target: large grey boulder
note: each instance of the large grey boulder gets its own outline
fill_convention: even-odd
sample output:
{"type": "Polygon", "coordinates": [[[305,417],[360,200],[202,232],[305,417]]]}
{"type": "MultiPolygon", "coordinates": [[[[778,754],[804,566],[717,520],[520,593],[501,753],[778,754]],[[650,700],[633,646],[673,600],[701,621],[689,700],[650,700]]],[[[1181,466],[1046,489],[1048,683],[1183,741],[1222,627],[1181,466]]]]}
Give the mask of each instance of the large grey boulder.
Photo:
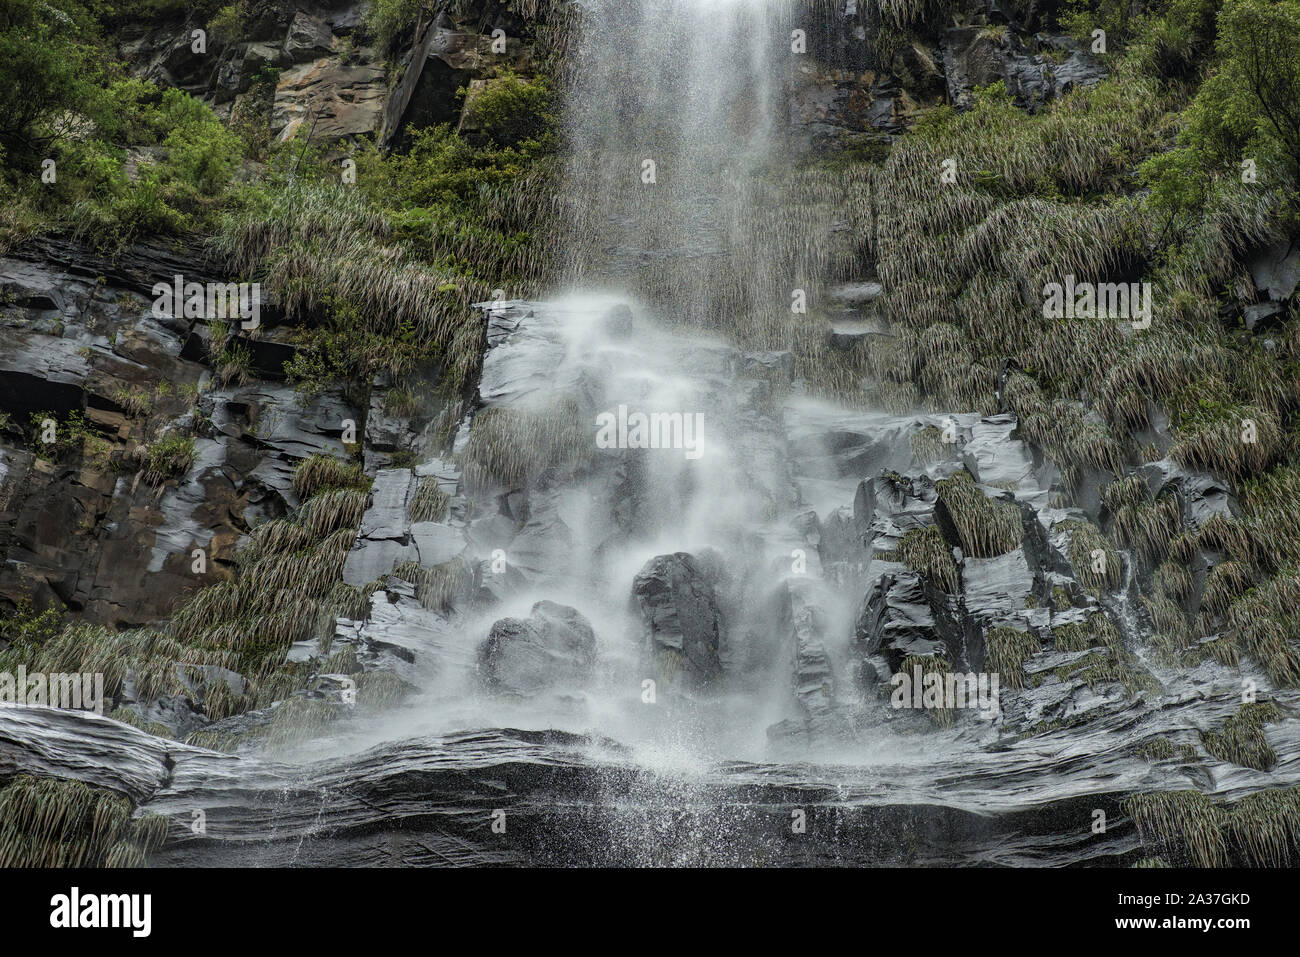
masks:
{"type": "Polygon", "coordinates": [[[558,687],[579,685],[589,677],[595,661],[596,641],[590,622],[575,608],[542,600],[534,605],[527,619],[503,618],[494,624],[478,652],[478,674],[489,687],[499,692],[527,696],[558,687]]]}

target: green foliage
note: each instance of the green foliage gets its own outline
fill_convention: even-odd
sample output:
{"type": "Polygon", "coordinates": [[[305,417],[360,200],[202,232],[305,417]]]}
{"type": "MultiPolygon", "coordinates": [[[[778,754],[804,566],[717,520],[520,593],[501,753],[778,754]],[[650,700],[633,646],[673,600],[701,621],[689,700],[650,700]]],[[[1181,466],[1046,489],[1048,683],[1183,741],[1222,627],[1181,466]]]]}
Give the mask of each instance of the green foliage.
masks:
{"type": "Polygon", "coordinates": [[[1219,759],[1263,771],[1271,770],[1278,757],[1269,745],[1263,733],[1264,725],[1282,720],[1285,716],[1276,705],[1270,702],[1244,703],[1236,714],[1226,718],[1221,732],[1202,732],[1202,740],[1208,752],[1219,759]]]}
{"type": "Polygon", "coordinates": [[[88,466],[102,471],[112,467],[112,446],[85,418],[81,412],[73,410],[62,417],[50,412],[35,412],[30,416],[26,437],[28,446],[40,456],[64,464],[70,464],[79,460],[88,466]],[[46,442],[48,423],[53,423],[52,441],[46,442]]]}
{"type": "Polygon", "coordinates": [[[1227,0],[1220,14],[1217,50],[1220,61],[1219,70],[1204,84],[1191,113],[1190,137],[1218,158],[1235,163],[1245,147],[1255,147],[1265,154],[1276,151],[1283,158],[1293,179],[1300,168],[1300,65],[1295,54],[1300,45],[1300,2],[1296,0],[1227,0]]]}
{"type": "Polygon", "coordinates": [[[15,0],[0,12],[0,184],[14,195],[12,207],[0,221],[0,246],[39,230],[68,229],[111,251],[144,234],[179,232],[208,226],[211,210],[221,203],[245,149],[237,136],[226,129],[206,105],[177,89],[162,91],[139,79],[126,77],[104,39],[97,18],[120,15],[106,4],[56,0],[15,0]],[[52,183],[43,177],[46,160],[54,161],[52,183]]]}
{"type": "Polygon", "coordinates": [[[461,128],[474,131],[476,139],[484,139],[500,148],[518,147],[526,154],[551,147],[556,123],[554,91],[545,77],[530,80],[509,72],[485,81],[482,88],[458,91],[467,98],[461,128]]]}
{"type": "Polygon", "coordinates": [[[161,846],[167,835],[167,818],[152,813],[132,820],[132,804],[126,797],[110,789],[91,786],[80,781],[17,775],[0,790],[0,867],[142,867],[149,852],[161,846]]]}
{"type": "Polygon", "coordinates": [[[18,603],[14,613],[7,617],[0,617],[0,641],[15,644],[38,646],[53,638],[61,630],[63,617],[59,609],[52,607],[40,612],[35,611],[29,600],[23,600],[18,603]]]}
{"type": "Polygon", "coordinates": [[[366,10],[364,23],[367,33],[373,37],[380,49],[391,51],[397,39],[406,31],[414,28],[422,12],[431,5],[420,0],[371,0],[366,10]]]}
{"type": "Polygon", "coordinates": [[[193,464],[195,455],[195,446],[193,437],[177,432],[171,432],[149,445],[146,455],[146,465],[143,475],[144,480],[152,485],[160,485],[168,479],[185,475],[193,464]]]}
{"type": "Polygon", "coordinates": [[[368,490],[370,482],[358,464],[341,460],[325,454],[316,454],[300,462],[294,470],[293,487],[301,499],[306,500],[323,491],[345,489],[368,490]]]}
{"type": "Polygon", "coordinates": [[[54,144],[71,136],[89,117],[92,122],[104,109],[102,80],[107,66],[98,25],[85,4],[74,0],[8,0],[0,9],[0,158],[26,174],[32,172],[54,144]]]}
{"type": "Polygon", "coordinates": [[[249,0],[237,0],[237,2],[227,4],[219,9],[208,22],[208,29],[213,38],[222,43],[228,43],[238,39],[250,16],[249,0]]]}
{"type": "MultiPolygon", "coordinates": [[[[1153,190],[1148,205],[1164,215],[1191,214],[1205,205],[1211,193],[1222,188],[1215,180],[1220,175],[1238,179],[1242,161],[1253,160],[1259,182],[1267,187],[1295,181],[1300,173],[1300,69],[1294,52],[1300,44],[1300,3],[1295,0],[1227,0],[1217,18],[1217,66],[1204,81],[1186,114],[1186,123],[1176,150],[1147,160],[1139,170],[1139,178],[1153,190]]],[[[1201,44],[1214,31],[1201,30],[1198,35],[1201,44]]],[[[1181,23],[1171,16],[1166,23],[1181,23]]]]}

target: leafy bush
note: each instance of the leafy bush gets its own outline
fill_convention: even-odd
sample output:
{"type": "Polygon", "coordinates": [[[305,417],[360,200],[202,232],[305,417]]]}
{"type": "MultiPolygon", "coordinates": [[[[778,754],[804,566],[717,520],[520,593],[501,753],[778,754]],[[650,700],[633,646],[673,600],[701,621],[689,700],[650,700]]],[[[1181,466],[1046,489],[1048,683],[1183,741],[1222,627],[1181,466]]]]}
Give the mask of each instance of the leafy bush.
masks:
{"type": "Polygon", "coordinates": [[[102,82],[106,62],[99,43],[98,25],[83,4],[69,0],[7,0],[0,8],[0,147],[9,164],[30,172],[49,152],[50,145],[71,136],[84,116],[98,117],[103,107],[102,82]]]}
{"type": "Polygon", "coordinates": [[[1295,54],[1300,45],[1300,0],[1227,0],[1219,16],[1217,50],[1221,61],[1218,71],[1203,84],[1190,114],[1188,141],[1221,163],[1237,163],[1247,146],[1280,156],[1293,181],[1300,172],[1300,63],[1295,54]]]}
{"type": "Polygon", "coordinates": [[[481,89],[468,91],[463,88],[459,92],[467,98],[461,125],[501,148],[522,145],[527,141],[539,142],[551,135],[555,123],[554,106],[554,91],[546,78],[526,80],[510,72],[486,81],[481,89]]]}
{"type": "Polygon", "coordinates": [[[389,51],[403,32],[414,27],[423,9],[429,5],[419,0],[372,0],[366,11],[364,23],[367,32],[373,37],[380,49],[389,51]]]}

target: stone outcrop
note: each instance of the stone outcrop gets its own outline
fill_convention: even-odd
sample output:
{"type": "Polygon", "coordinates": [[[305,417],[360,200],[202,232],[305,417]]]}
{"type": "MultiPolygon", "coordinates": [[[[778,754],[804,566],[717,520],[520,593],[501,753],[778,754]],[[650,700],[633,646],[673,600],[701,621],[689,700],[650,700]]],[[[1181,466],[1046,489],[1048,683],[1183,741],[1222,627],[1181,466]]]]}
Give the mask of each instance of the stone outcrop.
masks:
{"type": "Polygon", "coordinates": [[[533,604],[528,619],[504,618],[494,623],[488,636],[478,650],[478,671],[482,680],[494,691],[518,695],[529,695],[545,690],[581,687],[592,671],[596,654],[596,638],[590,622],[577,609],[548,601],[533,604]]]}
{"type": "Polygon", "coordinates": [[[239,539],[256,522],[285,515],[298,504],[290,482],[294,464],[318,452],[342,456],[344,420],[365,419],[336,392],[305,401],[287,385],[257,381],[218,387],[208,363],[208,350],[193,346],[208,334],[205,320],[153,314],[152,286],[177,274],[201,283],[215,277],[215,267],[198,253],[142,244],[111,263],[75,244],[40,240],[0,261],[0,287],[8,300],[0,313],[0,427],[5,443],[0,458],[0,604],[66,608],[90,620],[125,627],[166,619],[182,597],[221,577],[239,539]],[[173,428],[194,434],[194,455],[185,473],[155,484],[141,480],[142,459],[156,437],[173,428]],[[194,573],[192,550],[203,548],[208,569],[194,573]],[[53,422],[55,443],[42,442],[44,420],[53,422]]]}
{"type": "Polygon", "coordinates": [[[655,557],[646,563],[633,581],[632,594],[643,623],[646,647],[653,654],[668,653],[677,656],[690,680],[706,683],[717,678],[723,669],[719,655],[725,627],[714,586],[718,579],[717,570],[712,563],[683,552],[655,557]]]}

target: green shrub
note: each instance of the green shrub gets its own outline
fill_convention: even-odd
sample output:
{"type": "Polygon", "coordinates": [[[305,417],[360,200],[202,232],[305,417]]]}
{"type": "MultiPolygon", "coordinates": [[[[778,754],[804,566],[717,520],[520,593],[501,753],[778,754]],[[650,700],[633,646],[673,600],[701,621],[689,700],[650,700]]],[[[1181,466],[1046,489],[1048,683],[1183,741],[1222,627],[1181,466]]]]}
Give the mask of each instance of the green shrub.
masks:
{"type": "Polygon", "coordinates": [[[153,485],[160,485],[168,479],[185,475],[194,464],[195,446],[193,437],[176,432],[171,432],[154,442],[148,447],[146,455],[146,465],[143,475],[145,481],[153,485]]]}
{"type": "Polygon", "coordinates": [[[381,50],[391,51],[396,41],[405,31],[413,28],[422,11],[428,4],[419,0],[372,0],[365,13],[364,25],[367,32],[374,39],[381,50]]]}
{"type": "Polygon", "coordinates": [[[486,80],[482,89],[475,91],[459,90],[460,94],[467,97],[461,126],[473,131],[499,147],[513,147],[529,141],[537,143],[551,136],[556,122],[553,89],[546,78],[528,80],[511,73],[486,80]]]}

